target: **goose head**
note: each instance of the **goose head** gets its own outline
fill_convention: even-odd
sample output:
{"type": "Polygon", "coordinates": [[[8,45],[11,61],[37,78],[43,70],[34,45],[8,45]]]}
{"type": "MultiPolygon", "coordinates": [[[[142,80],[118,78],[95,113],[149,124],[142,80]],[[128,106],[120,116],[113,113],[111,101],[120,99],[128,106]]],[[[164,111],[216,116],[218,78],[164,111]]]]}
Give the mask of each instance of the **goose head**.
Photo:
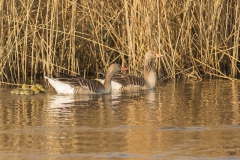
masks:
{"type": "Polygon", "coordinates": [[[149,74],[149,73],[151,70],[153,66],[153,64],[155,59],[158,58],[162,57],[164,55],[155,52],[151,50],[147,52],[146,51],[145,57],[145,61],[144,68],[145,68],[144,70],[145,74],[149,74]]]}
{"type": "Polygon", "coordinates": [[[150,50],[146,52],[145,57],[145,61],[150,61],[163,56],[163,55],[155,52],[155,51],[150,50]]]}

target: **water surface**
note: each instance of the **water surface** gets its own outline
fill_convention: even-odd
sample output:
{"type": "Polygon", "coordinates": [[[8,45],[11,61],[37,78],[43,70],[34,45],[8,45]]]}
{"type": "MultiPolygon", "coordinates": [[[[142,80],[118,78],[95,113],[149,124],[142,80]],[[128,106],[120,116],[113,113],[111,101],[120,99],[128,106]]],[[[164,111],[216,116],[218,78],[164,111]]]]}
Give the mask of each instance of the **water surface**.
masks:
{"type": "Polygon", "coordinates": [[[53,89],[44,94],[40,94],[31,96],[19,95],[11,95],[11,89],[5,88],[0,88],[0,159],[59,159],[127,159],[131,160],[152,159],[240,159],[240,99],[239,95],[240,89],[240,83],[221,80],[211,80],[213,81],[198,82],[160,83],[155,91],[148,91],[137,93],[115,93],[111,95],[101,95],[93,96],[89,95],[81,96],[71,96],[57,95],[53,89]]]}

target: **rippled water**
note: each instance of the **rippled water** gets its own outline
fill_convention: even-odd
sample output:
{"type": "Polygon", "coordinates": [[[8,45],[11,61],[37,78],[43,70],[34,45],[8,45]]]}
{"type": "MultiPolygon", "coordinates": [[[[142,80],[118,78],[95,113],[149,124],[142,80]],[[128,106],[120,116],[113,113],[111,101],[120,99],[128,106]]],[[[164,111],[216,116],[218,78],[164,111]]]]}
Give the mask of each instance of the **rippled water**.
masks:
{"type": "Polygon", "coordinates": [[[11,89],[0,88],[0,159],[59,159],[134,159],[225,159],[240,159],[240,151],[240,83],[221,80],[213,80],[215,81],[199,82],[161,83],[155,91],[150,91],[138,93],[91,96],[69,96],[57,95],[54,90],[48,91],[47,93],[32,96],[16,95],[11,95],[11,89]]]}

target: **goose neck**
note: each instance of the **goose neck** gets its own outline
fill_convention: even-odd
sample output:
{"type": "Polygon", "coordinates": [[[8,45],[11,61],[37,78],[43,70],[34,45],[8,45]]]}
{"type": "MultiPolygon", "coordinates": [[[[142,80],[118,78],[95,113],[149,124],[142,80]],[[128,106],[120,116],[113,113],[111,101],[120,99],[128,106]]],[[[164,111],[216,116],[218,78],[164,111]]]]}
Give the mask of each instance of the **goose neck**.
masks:
{"type": "Polygon", "coordinates": [[[105,79],[104,84],[105,92],[107,93],[111,92],[111,82],[113,75],[113,73],[107,73],[105,79]]]}
{"type": "Polygon", "coordinates": [[[151,60],[146,61],[148,60],[145,61],[144,70],[144,78],[146,82],[146,87],[149,89],[155,88],[157,83],[157,80],[155,72],[153,68],[153,62],[155,61],[151,60]]]}

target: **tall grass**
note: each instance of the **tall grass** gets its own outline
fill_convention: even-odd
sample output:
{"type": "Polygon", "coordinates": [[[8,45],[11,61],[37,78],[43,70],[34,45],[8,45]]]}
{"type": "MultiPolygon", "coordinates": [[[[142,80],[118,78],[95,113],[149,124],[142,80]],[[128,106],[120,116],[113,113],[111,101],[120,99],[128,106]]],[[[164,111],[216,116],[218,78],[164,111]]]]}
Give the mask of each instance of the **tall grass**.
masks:
{"type": "Polygon", "coordinates": [[[129,72],[135,74],[141,74],[142,72],[144,53],[150,48],[165,55],[161,60],[157,60],[156,67],[158,77],[162,79],[174,79],[180,76],[185,77],[193,73],[198,76],[212,77],[212,76],[230,79],[236,78],[239,74],[239,57],[240,5],[240,1],[232,0],[204,0],[194,1],[190,0],[182,1],[154,0],[121,0],[117,1],[105,0],[2,0],[0,3],[0,81],[13,84],[28,83],[32,83],[46,75],[59,71],[86,76],[90,76],[92,72],[105,70],[110,63],[116,62],[129,67],[129,72]]]}

